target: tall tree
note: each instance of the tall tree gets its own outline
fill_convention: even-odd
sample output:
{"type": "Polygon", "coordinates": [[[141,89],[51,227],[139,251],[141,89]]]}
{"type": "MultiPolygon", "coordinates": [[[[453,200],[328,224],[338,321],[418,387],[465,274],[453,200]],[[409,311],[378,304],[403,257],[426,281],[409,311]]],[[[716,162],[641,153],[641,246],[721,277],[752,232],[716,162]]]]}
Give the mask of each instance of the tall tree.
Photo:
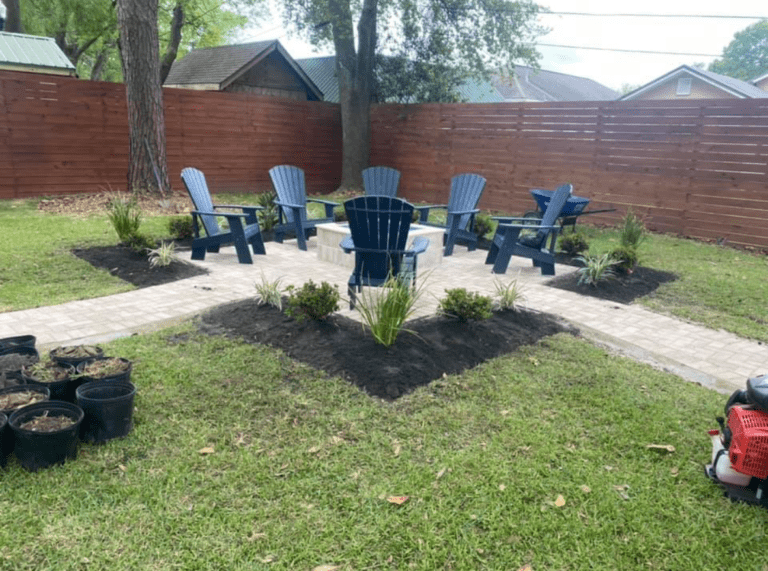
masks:
{"type": "Polygon", "coordinates": [[[170,189],[167,171],[164,115],[160,74],[160,62],[157,29],[158,0],[117,0],[117,14],[120,33],[120,44],[125,82],[130,137],[128,187],[132,191],[149,191],[161,194],[170,189]]]}
{"type": "Polygon", "coordinates": [[[15,33],[23,33],[24,31],[21,19],[20,0],[2,0],[2,2],[6,8],[6,14],[5,18],[4,31],[15,33]]]}
{"type": "Polygon", "coordinates": [[[446,89],[467,77],[487,77],[490,71],[506,66],[512,68],[515,61],[535,65],[537,60],[534,40],[544,30],[535,23],[540,6],[529,0],[360,0],[285,0],[284,19],[317,46],[333,45],[336,56],[336,70],[339,86],[343,140],[342,190],[362,188],[361,172],[368,164],[370,153],[370,105],[375,84],[379,99],[392,97],[411,101],[414,96],[397,92],[395,82],[376,84],[373,79],[374,64],[377,54],[395,56],[393,72],[407,74],[407,80],[430,86],[434,95],[443,100],[449,97],[446,89]],[[380,39],[378,31],[379,22],[386,33],[380,39]]]}
{"type": "Polygon", "coordinates": [[[768,20],[762,20],[735,34],[733,40],[723,51],[722,57],[712,62],[708,70],[731,77],[747,81],[760,76],[768,72],[768,20]]]}

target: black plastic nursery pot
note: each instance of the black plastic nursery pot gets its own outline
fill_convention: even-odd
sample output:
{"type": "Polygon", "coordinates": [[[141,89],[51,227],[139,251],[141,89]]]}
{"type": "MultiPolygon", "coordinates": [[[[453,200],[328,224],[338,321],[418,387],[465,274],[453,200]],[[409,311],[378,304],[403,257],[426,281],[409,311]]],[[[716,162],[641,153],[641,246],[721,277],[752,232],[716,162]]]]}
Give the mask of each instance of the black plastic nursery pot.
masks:
{"type": "Polygon", "coordinates": [[[81,426],[80,437],[83,441],[97,443],[128,435],[133,428],[133,410],[136,387],[129,381],[92,381],[83,384],[76,389],[76,403],[83,409],[85,416],[81,426]]]}
{"type": "Polygon", "coordinates": [[[22,366],[37,363],[39,360],[39,353],[34,347],[24,346],[13,346],[0,351],[0,371],[7,375],[18,377],[22,366]]]}
{"type": "Polygon", "coordinates": [[[5,350],[20,346],[30,347],[34,348],[36,343],[36,337],[33,335],[24,335],[20,336],[16,336],[12,337],[0,338],[0,354],[5,350]]]}
{"type": "Polygon", "coordinates": [[[53,361],[67,366],[71,366],[76,368],[81,364],[103,356],[103,351],[101,347],[88,345],[89,346],[65,346],[57,347],[50,351],[49,355],[53,361]],[[88,348],[87,354],[76,356],[73,351],[84,347],[88,348]]]}
{"type": "MultiPolygon", "coordinates": [[[[42,400],[46,401],[50,400],[50,390],[48,387],[41,385],[27,385],[21,384],[0,389],[0,399],[5,395],[19,393],[32,392],[37,393],[42,400]]],[[[7,407],[3,408],[2,403],[0,403],[0,413],[2,413],[9,417],[20,408],[28,405],[7,407]]]]}
{"type": "Polygon", "coordinates": [[[117,359],[126,365],[126,369],[120,373],[102,376],[89,372],[89,366],[98,364],[98,362],[113,359],[109,357],[101,357],[81,364],[77,366],[77,374],[82,377],[83,382],[98,381],[107,381],[111,382],[118,381],[124,381],[129,382],[132,370],[132,363],[126,359],[120,358],[117,359]]]}
{"type": "Polygon", "coordinates": [[[75,376],[76,370],[72,367],[68,367],[64,365],[60,366],[69,370],[67,377],[60,380],[52,381],[51,382],[40,380],[30,375],[24,370],[21,371],[21,379],[28,386],[42,386],[47,387],[50,391],[50,400],[60,400],[75,403],[75,389],[82,383],[82,379],[75,376]]]}
{"type": "Polygon", "coordinates": [[[14,448],[16,456],[23,468],[33,472],[57,464],[62,464],[67,460],[76,460],[79,440],[79,433],[84,414],[83,410],[77,405],[62,401],[48,401],[27,406],[16,412],[10,417],[9,424],[14,434],[15,444],[14,448]],[[65,416],[72,420],[72,424],[64,428],[48,432],[39,432],[22,428],[24,424],[40,416],[55,417],[65,416]]]}

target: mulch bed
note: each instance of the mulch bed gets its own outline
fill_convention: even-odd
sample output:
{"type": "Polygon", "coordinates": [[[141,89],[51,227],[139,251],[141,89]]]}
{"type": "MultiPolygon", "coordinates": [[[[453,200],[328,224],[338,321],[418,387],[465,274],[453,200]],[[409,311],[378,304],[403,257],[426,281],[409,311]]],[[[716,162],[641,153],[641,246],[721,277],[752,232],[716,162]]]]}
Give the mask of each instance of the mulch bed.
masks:
{"type": "Polygon", "coordinates": [[[600,282],[595,286],[583,284],[578,284],[579,274],[574,272],[566,275],[557,276],[545,284],[548,286],[580,294],[625,304],[630,304],[636,299],[653,293],[660,285],[678,279],[675,274],[644,267],[638,267],[630,274],[618,274],[613,278],[600,282]]]}

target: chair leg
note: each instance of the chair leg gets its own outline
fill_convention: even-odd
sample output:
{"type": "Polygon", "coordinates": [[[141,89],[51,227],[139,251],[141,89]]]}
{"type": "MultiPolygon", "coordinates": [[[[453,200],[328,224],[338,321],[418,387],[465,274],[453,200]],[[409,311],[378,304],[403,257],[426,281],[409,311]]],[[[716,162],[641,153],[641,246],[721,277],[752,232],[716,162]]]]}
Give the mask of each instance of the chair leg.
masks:
{"type": "Polygon", "coordinates": [[[348,288],[349,306],[350,310],[354,310],[356,303],[355,287],[353,285],[349,285],[348,288]]]}
{"type": "Polygon", "coordinates": [[[192,248],[192,252],[191,259],[196,260],[204,260],[205,258],[206,248],[204,247],[199,247],[197,248],[192,248]]]}
{"type": "Polygon", "coordinates": [[[260,232],[250,238],[250,242],[254,255],[266,255],[264,243],[260,232]]]}
{"type": "Polygon", "coordinates": [[[230,222],[230,228],[239,263],[248,264],[252,264],[253,262],[245,237],[244,230],[241,219],[233,218],[230,222]]]}

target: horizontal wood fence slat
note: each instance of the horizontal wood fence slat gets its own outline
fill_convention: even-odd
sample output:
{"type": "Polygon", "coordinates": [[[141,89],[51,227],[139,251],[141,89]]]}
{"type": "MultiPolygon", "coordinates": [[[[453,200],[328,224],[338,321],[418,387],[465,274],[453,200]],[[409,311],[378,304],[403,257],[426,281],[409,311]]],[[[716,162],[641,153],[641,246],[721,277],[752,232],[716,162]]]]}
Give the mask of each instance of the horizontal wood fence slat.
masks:
{"type": "MultiPolygon", "coordinates": [[[[578,195],[589,197],[591,209],[615,208],[617,212],[592,215],[588,222],[613,225],[631,207],[651,229],[766,249],[768,245],[768,100],[717,100],[483,104],[376,105],[372,107],[371,165],[389,165],[402,171],[401,194],[411,201],[446,203],[452,175],[475,171],[489,180],[480,207],[491,210],[520,213],[535,209],[530,188],[551,188],[570,181],[578,195]]],[[[269,188],[268,169],[280,163],[304,167],[310,193],[330,192],[339,186],[341,174],[341,125],[338,105],[243,94],[165,89],[164,98],[169,177],[175,190],[183,189],[178,174],[186,165],[203,169],[213,191],[262,191],[269,188]]],[[[0,72],[0,199],[101,191],[106,188],[126,190],[128,164],[128,133],[124,85],[24,73],[0,72]]]]}

